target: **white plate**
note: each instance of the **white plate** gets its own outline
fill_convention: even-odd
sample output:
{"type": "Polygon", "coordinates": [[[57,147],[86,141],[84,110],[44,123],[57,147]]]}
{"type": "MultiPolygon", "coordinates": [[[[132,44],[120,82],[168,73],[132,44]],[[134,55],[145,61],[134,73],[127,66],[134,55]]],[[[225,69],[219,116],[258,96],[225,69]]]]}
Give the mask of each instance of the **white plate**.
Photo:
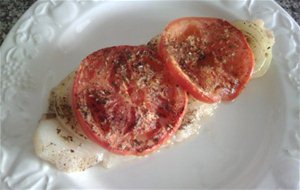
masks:
{"type": "Polygon", "coordinates": [[[1,180],[3,188],[12,189],[22,189],[26,188],[43,189],[72,188],[232,188],[297,188],[299,176],[299,96],[300,46],[299,27],[289,15],[273,1],[209,1],[125,2],[63,1],[43,1],[37,2],[26,12],[9,33],[1,48],[1,121],[1,180]],[[199,135],[187,141],[144,159],[135,160],[109,170],[97,166],[82,173],[68,174],[58,171],[50,165],[36,157],[33,150],[32,137],[40,117],[46,110],[49,91],[65,76],[79,65],[80,61],[88,54],[97,49],[113,45],[146,43],[150,38],[161,32],[166,24],[173,19],[185,16],[195,16],[218,17],[230,20],[262,18],[268,27],[274,31],[276,41],[272,66],[264,77],[252,81],[234,103],[222,104],[214,116],[202,129],[199,135]]]}

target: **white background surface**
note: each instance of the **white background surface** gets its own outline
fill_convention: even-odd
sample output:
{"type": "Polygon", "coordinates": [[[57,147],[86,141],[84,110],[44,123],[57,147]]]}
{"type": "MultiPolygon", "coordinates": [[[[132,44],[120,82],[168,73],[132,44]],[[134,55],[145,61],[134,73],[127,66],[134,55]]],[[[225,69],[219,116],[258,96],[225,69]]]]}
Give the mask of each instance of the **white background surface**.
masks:
{"type": "Polygon", "coordinates": [[[1,122],[1,182],[4,189],[45,188],[49,189],[66,188],[215,188],[297,188],[299,179],[299,96],[299,59],[300,29],[282,9],[272,1],[248,1],[141,2],[109,2],[77,1],[69,2],[57,1],[40,1],[34,4],[18,22],[7,37],[1,48],[1,122]],[[263,78],[252,80],[235,102],[222,104],[211,119],[203,127],[200,134],[180,144],[144,159],[134,160],[109,170],[97,166],[82,173],[68,174],[59,171],[35,156],[32,143],[33,133],[42,114],[46,111],[48,94],[51,88],[78,66],[80,62],[87,54],[104,47],[123,44],[136,45],[144,43],[163,30],[164,26],[173,19],[186,16],[218,17],[230,20],[262,18],[268,27],[274,31],[276,41],[273,51],[273,60],[271,68],[263,78]]]}

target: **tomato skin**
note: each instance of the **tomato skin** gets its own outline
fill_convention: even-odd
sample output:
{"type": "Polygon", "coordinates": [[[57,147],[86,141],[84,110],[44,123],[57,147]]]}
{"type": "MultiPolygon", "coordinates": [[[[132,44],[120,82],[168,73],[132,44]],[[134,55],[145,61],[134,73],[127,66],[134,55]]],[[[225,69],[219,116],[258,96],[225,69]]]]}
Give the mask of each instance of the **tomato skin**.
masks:
{"type": "Polygon", "coordinates": [[[74,81],[72,102],[73,110],[85,134],[92,140],[111,152],[123,155],[146,155],[156,150],[169,139],[176,132],[180,125],[187,106],[187,95],[185,91],[171,83],[164,76],[163,64],[156,58],[156,54],[145,46],[114,46],[116,47],[105,48],[92,53],[83,60],[78,70],[74,81]]]}
{"type": "Polygon", "coordinates": [[[253,54],[242,32],[237,29],[225,20],[215,18],[187,17],[175,20],[169,23],[162,34],[158,49],[160,55],[165,63],[171,77],[180,85],[198,100],[208,103],[212,103],[222,101],[228,101],[232,100],[238,96],[248,82],[253,72],[254,60],[253,54]],[[189,48],[195,48],[191,54],[199,56],[195,61],[181,63],[183,59],[185,62],[188,58],[189,48]],[[198,40],[189,41],[190,36],[198,40]],[[206,68],[209,68],[208,73],[206,68]],[[229,55],[233,55],[231,58],[229,55]]]}

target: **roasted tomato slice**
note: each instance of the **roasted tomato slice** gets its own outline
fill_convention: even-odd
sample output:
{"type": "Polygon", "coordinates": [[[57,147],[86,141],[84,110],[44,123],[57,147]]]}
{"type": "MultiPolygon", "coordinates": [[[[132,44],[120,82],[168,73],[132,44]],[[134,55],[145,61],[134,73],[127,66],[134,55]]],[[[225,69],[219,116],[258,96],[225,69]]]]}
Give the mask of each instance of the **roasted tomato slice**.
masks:
{"type": "Polygon", "coordinates": [[[125,155],[145,155],[157,149],[173,135],[179,127],[187,105],[187,95],[185,91],[171,83],[165,76],[163,65],[155,56],[156,54],[145,46],[118,46],[99,50],[86,57],[82,62],[77,72],[74,83],[72,105],[76,116],[86,135],[91,139],[100,145],[113,153],[125,155]]]}
{"type": "Polygon", "coordinates": [[[192,95],[201,101],[209,103],[217,102],[223,100],[232,100],[239,94],[249,80],[253,70],[254,60],[253,54],[242,32],[237,29],[228,22],[224,20],[215,18],[188,17],[175,20],[168,25],[162,34],[158,49],[159,53],[166,65],[172,78],[176,79],[177,83],[179,84],[192,95]]]}

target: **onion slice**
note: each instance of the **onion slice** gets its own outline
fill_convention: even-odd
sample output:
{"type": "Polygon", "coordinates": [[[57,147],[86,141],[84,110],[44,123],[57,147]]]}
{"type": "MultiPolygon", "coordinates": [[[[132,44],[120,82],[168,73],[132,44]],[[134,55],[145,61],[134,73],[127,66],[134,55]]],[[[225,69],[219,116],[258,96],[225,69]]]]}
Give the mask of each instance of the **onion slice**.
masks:
{"type": "Polygon", "coordinates": [[[254,53],[255,61],[254,71],[252,75],[252,78],[258,78],[264,75],[267,71],[270,65],[272,58],[272,46],[273,46],[275,42],[273,33],[269,30],[264,27],[264,23],[262,20],[246,21],[238,20],[240,21],[235,21],[231,23],[237,28],[242,31],[242,32],[245,36],[249,45],[253,52],[254,53]]]}

